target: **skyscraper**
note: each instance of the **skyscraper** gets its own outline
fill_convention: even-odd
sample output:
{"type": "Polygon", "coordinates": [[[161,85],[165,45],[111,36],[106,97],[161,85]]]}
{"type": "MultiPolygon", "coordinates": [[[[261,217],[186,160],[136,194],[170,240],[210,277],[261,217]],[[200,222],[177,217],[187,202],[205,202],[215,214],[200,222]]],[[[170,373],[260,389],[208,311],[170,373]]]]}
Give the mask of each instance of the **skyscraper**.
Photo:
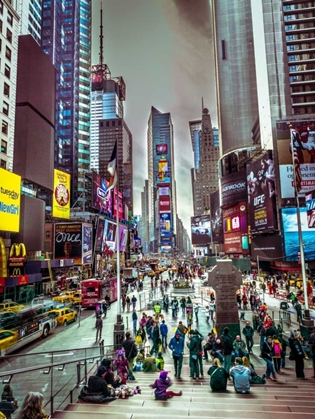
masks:
{"type": "Polygon", "coordinates": [[[41,44],[42,20],[42,0],[18,0],[20,9],[19,11],[20,17],[19,25],[20,27],[19,31],[21,35],[25,35],[30,34],[40,46],[41,44]]]}
{"type": "Polygon", "coordinates": [[[55,167],[71,173],[71,185],[72,205],[77,200],[81,201],[85,185],[85,171],[89,171],[90,167],[90,91],[91,47],[91,0],[42,0],[42,49],[48,54],[56,69],[56,106],[55,129],[55,167]]]}

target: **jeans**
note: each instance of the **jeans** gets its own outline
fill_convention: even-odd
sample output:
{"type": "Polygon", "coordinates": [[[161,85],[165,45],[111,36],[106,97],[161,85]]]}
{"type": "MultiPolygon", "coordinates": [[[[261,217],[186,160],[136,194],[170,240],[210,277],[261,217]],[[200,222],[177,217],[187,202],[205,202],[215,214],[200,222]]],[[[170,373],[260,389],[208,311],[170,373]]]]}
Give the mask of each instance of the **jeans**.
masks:
{"type": "Polygon", "coordinates": [[[253,337],[245,337],[246,339],[246,343],[248,352],[251,352],[252,348],[254,344],[253,337]]]}
{"type": "Polygon", "coordinates": [[[195,377],[199,378],[199,370],[198,355],[191,355],[189,356],[190,360],[190,375],[191,377],[195,377]]]}
{"type": "Polygon", "coordinates": [[[224,355],[224,357],[223,366],[227,373],[229,374],[229,373],[231,366],[231,355],[224,355]]]}
{"type": "Polygon", "coordinates": [[[175,372],[175,376],[180,377],[181,373],[182,366],[183,362],[183,354],[177,356],[173,354],[174,366],[175,372]]]}
{"type": "Polygon", "coordinates": [[[167,335],[161,335],[162,342],[162,346],[165,348],[167,348],[167,335]]]}
{"type": "Polygon", "coordinates": [[[271,376],[275,377],[276,375],[274,368],[274,366],[272,360],[266,359],[268,358],[264,358],[262,359],[266,362],[267,366],[266,373],[266,377],[269,378],[271,376]]]}

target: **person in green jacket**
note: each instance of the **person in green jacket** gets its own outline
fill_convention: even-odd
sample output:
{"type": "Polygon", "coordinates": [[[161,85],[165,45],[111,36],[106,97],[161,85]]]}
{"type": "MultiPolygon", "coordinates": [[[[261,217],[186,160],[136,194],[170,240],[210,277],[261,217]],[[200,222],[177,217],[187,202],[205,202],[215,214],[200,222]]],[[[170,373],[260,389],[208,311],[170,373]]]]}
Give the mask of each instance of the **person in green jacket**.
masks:
{"type": "Polygon", "coordinates": [[[222,367],[220,362],[219,359],[215,358],[212,363],[212,365],[207,372],[209,376],[210,374],[210,386],[213,392],[226,392],[227,386],[227,380],[229,376],[229,373],[222,367]]]}
{"type": "Polygon", "coordinates": [[[147,354],[146,357],[143,362],[142,367],[143,372],[158,372],[159,370],[156,365],[156,359],[152,356],[149,354],[147,354]]]}
{"type": "Polygon", "coordinates": [[[197,336],[196,331],[192,330],[190,332],[190,342],[186,344],[189,349],[190,363],[189,362],[190,368],[190,377],[193,379],[199,379],[199,371],[198,354],[200,350],[200,342],[197,336]]]}

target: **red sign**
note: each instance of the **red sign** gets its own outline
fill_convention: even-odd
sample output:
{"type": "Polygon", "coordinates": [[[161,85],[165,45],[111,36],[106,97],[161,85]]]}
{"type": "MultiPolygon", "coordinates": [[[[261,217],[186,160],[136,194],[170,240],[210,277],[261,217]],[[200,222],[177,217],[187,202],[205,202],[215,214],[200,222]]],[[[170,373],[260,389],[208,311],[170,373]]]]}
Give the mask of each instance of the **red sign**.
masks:
{"type": "Polygon", "coordinates": [[[5,277],[0,277],[0,287],[4,287],[5,285],[5,277]]]}
{"type": "Polygon", "coordinates": [[[160,196],[159,199],[159,212],[170,212],[171,208],[170,203],[170,196],[160,196]]]}
{"type": "Polygon", "coordinates": [[[23,276],[19,276],[18,279],[18,283],[19,287],[21,285],[27,285],[28,283],[28,275],[21,275],[23,276]]]}

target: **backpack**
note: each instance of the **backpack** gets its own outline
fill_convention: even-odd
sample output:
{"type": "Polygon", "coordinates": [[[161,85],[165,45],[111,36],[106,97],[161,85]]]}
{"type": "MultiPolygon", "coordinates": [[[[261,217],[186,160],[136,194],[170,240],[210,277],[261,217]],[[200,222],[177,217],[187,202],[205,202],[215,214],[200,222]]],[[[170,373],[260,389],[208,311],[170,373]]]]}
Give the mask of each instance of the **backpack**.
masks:
{"type": "Polygon", "coordinates": [[[279,343],[275,342],[273,346],[273,355],[276,356],[281,356],[281,348],[279,343]]]}

